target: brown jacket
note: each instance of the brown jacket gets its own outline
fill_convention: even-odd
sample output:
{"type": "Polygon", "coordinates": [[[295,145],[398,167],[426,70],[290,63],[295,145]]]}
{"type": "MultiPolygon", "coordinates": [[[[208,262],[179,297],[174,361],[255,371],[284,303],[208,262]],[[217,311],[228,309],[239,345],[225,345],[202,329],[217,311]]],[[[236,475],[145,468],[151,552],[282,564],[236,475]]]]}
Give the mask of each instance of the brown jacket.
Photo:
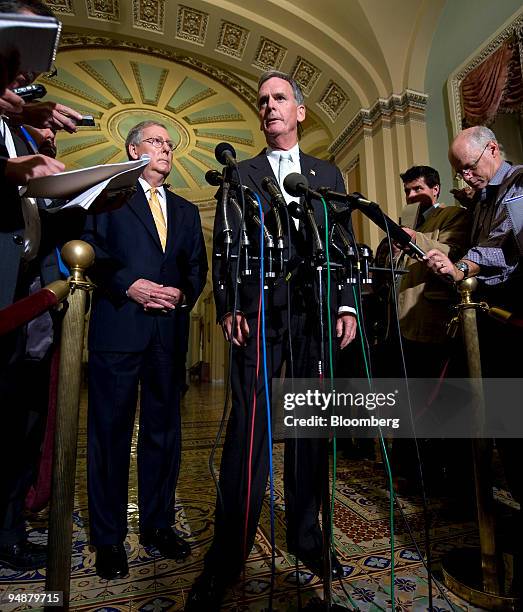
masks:
{"type": "MultiPolygon", "coordinates": [[[[398,304],[401,331],[403,336],[410,340],[419,342],[442,343],[446,341],[446,327],[451,315],[450,306],[455,300],[456,293],[453,287],[438,278],[428,268],[425,262],[420,262],[402,253],[397,264],[400,268],[404,267],[409,269],[409,273],[402,277],[399,285],[398,304]]],[[[470,231],[470,215],[464,207],[439,204],[428,216],[416,230],[416,244],[426,252],[432,249],[439,249],[453,261],[457,261],[467,250],[470,231]]]]}

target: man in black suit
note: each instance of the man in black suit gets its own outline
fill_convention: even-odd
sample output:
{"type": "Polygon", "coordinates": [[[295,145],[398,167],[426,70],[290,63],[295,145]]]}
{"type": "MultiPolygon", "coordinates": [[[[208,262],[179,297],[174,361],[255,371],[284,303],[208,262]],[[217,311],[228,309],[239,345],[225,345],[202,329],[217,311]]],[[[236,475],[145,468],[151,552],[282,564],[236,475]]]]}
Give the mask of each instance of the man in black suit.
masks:
{"type": "MultiPolygon", "coordinates": [[[[244,276],[239,286],[236,320],[233,327],[234,282],[224,282],[222,258],[216,258],[213,264],[214,289],[218,320],[228,341],[233,342],[232,385],[232,408],[223,449],[219,483],[221,495],[217,500],[213,541],[204,561],[204,571],[193,586],[186,605],[186,611],[218,610],[226,585],[238,577],[253,545],[265,491],[269,467],[266,407],[262,368],[257,375],[257,312],[259,300],[259,270],[254,270],[251,276],[244,276]],[[257,405],[251,445],[254,389],[257,405]]],[[[266,321],[269,380],[279,377],[285,362],[287,376],[316,377],[321,353],[320,339],[319,308],[314,270],[310,264],[313,249],[309,226],[291,217],[288,225],[290,286],[282,275],[267,292],[266,321]],[[291,338],[293,359],[291,364],[289,344],[291,338]]],[[[291,171],[306,175],[312,187],[326,185],[337,191],[345,191],[339,168],[327,162],[304,154],[299,150],[298,129],[306,114],[303,96],[296,82],[284,73],[273,71],[261,76],[258,91],[258,104],[261,127],[266,137],[267,149],[257,156],[239,164],[239,174],[245,184],[262,198],[267,224],[271,223],[270,202],[264,195],[261,182],[265,176],[276,179],[288,204],[294,199],[283,190],[283,180],[291,171]]],[[[322,574],[322,536],[318,519],[321,501],[321,480],[325,477],[328,458],[326,440],[287,439],[285,447],[285,499],[288,549],[316,573],[322,574]]],[[[346,288],[334,294],[330,309],[339,348],[343,348],[354,339],[356,328],[352,295],[346,288]]],[[[215,252],[222,249],[223,219],[220,206],[216,215],[214,231],[215,252]]],[[[321,203],[312,201],[317,225],[325,226],[321,203]]],[[[258,252],[257,231],[252,235],[252,253],[258,252]]],[[[340,575],[342,568],[333,556],[333,574],[340,575]]],[[[237,252],[237,245],[233,243],[231,253],[237,252]]]]}
{"type": "Polygon", "coordinates": [[[167,558],[183,559],[190,554],[190,547],[171,527],[175,520],[174,501],[181,451],[180,393],[185,380],[185,364],[189,327],[189,312],[204,288],[208,266],[199,214],[196,206],[166,189],[164,183],[171,170],[174,145],[166,128],[157,122],[145,121],[132,128],[125,142],[129,158],[138,159],[146,153],[151,159],[138,181],[136,194],[120,209],[93,216],[88,220],[84,237],[95,248],[96,258],[93,278],[98,288],[94,296],[89,335],[88,489],[91,543],[97,547],[96,569],[99,576],[106,579],[122,578],[128,571],[124,542],[127,530],[128,475],[133,427],[140,382],[140,429],[138,445],[138,481],[141,543],[153,545],[167,558]]]}

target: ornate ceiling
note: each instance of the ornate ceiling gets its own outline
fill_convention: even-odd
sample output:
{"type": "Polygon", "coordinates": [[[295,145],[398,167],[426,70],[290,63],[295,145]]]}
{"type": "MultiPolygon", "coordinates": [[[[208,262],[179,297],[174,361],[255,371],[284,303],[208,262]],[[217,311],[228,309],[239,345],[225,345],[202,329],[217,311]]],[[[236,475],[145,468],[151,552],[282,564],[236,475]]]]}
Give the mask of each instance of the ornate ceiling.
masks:
{"type": "Polygon", "coordinates": [[[422,90],[424,61],[430,45],[434,24],[445,0],[404,0],[392,3],[375,0],[233,0],[196,0],[186,3],[175,0],[46,0],[63,23],[64,30],[57,60],[58,75],[53,79],[44,79],[50,98],[95,116],[96,128],[80,128],[78,135],[59,135],[59,157],[71,168],[126,159],[123,143],[128,128],[141,120],[153,118],[165,123],[178,146],[174,157],[175,165],[169,181],[180,194],[199,203],[206,229],[210,231],[214,209],[211,199],[214,190],[205,184],[205,170],[218,166],[213,153],[215,145],[222,140],[233,143],[240,159],[254,155],[265,144],[257,121],[255,87],[261,72],[275,68],[291,73],[304,89],[308,114],[301,147],[312,154],[327,158],[329,147],[345,130],[362,109],[371,109],[377,100],[412,89],[422,90]]]}

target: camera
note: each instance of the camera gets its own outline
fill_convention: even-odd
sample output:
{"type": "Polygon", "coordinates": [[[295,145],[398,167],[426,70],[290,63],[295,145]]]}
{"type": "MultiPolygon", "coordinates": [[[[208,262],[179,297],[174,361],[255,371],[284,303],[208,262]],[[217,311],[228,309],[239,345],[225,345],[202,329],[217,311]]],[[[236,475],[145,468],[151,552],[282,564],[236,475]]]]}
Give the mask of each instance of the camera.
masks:
{"type": "Polygon", "coordinates": [[[47,93],[46,89],[43,85],[39,84],[33,84],[22,87],[14,88],[12,91],[26,102],[30,102],[37,99],[44,97],[47,93]]]}
{"type": "Polygon", "coordinates": [[[81,118],[81,119],[77,121],[75,119],[76,126],[95,126],[95,122],[93,116],[91,115],[86,115],[81,118]]]}

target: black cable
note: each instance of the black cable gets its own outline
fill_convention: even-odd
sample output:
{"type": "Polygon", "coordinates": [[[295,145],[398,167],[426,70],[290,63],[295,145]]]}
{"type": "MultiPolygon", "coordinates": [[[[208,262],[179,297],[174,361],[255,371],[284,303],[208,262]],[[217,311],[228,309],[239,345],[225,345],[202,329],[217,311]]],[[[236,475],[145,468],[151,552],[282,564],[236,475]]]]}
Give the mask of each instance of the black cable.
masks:
{"type": "MultiPolygon", "coordinates": [[[[409,387],[409,382],[402,339],[396,291],[394,260],[392,250],[392,242],[388,226],[385,221],[385,216],[380,207],[379,209],[384,219],[387,236],[392,284],[392,301],[393,301],[397,335],[400,350],[402,367],[404,374],[409,412],[416,452],[422,497],[423,514],[424,518],[425,544],[426,549],[427,561],[426,565],[428,582],[429,610],[433,610],[432,575],[432,566],[428,507],[421,455],[414,424],[409,387]]],[[[399,506],[395,493],[394,492],[395,504],[399,506]]],[[[406,521],[404,513],[402,518],[406,521]]],[[[418,544],[413,540],[416,546],[418,544]]]]}
{"type": "MultiPolygon", "coordinates": [[[[235,167],[240,186],[241,208],[241,217],[239,223],[236,237],[237,243],[236,266],[236,270],[233,274],[234,284],[234,293],[232,317],[231,330],[231,334],[229,350],[229,368],[226,386],[226,393],[219,427],[212,446],[208,461],[208,465],[211,476],[214,482],[217,493],[217,499],[223,513],[225,514],[225,507],[218,479],[215,472],[214,463],[215,455],[223,433],[224,428],[229,416],[229,406],[232,377],[233,357],[233,340],[235,329],[238,304],[238,287],[241,253],[241,233],[243,221],[245,214],[245,200],[239,168],[235,167]]],[[[226,285],[225,291],[228,290],[226,285]]]]}

